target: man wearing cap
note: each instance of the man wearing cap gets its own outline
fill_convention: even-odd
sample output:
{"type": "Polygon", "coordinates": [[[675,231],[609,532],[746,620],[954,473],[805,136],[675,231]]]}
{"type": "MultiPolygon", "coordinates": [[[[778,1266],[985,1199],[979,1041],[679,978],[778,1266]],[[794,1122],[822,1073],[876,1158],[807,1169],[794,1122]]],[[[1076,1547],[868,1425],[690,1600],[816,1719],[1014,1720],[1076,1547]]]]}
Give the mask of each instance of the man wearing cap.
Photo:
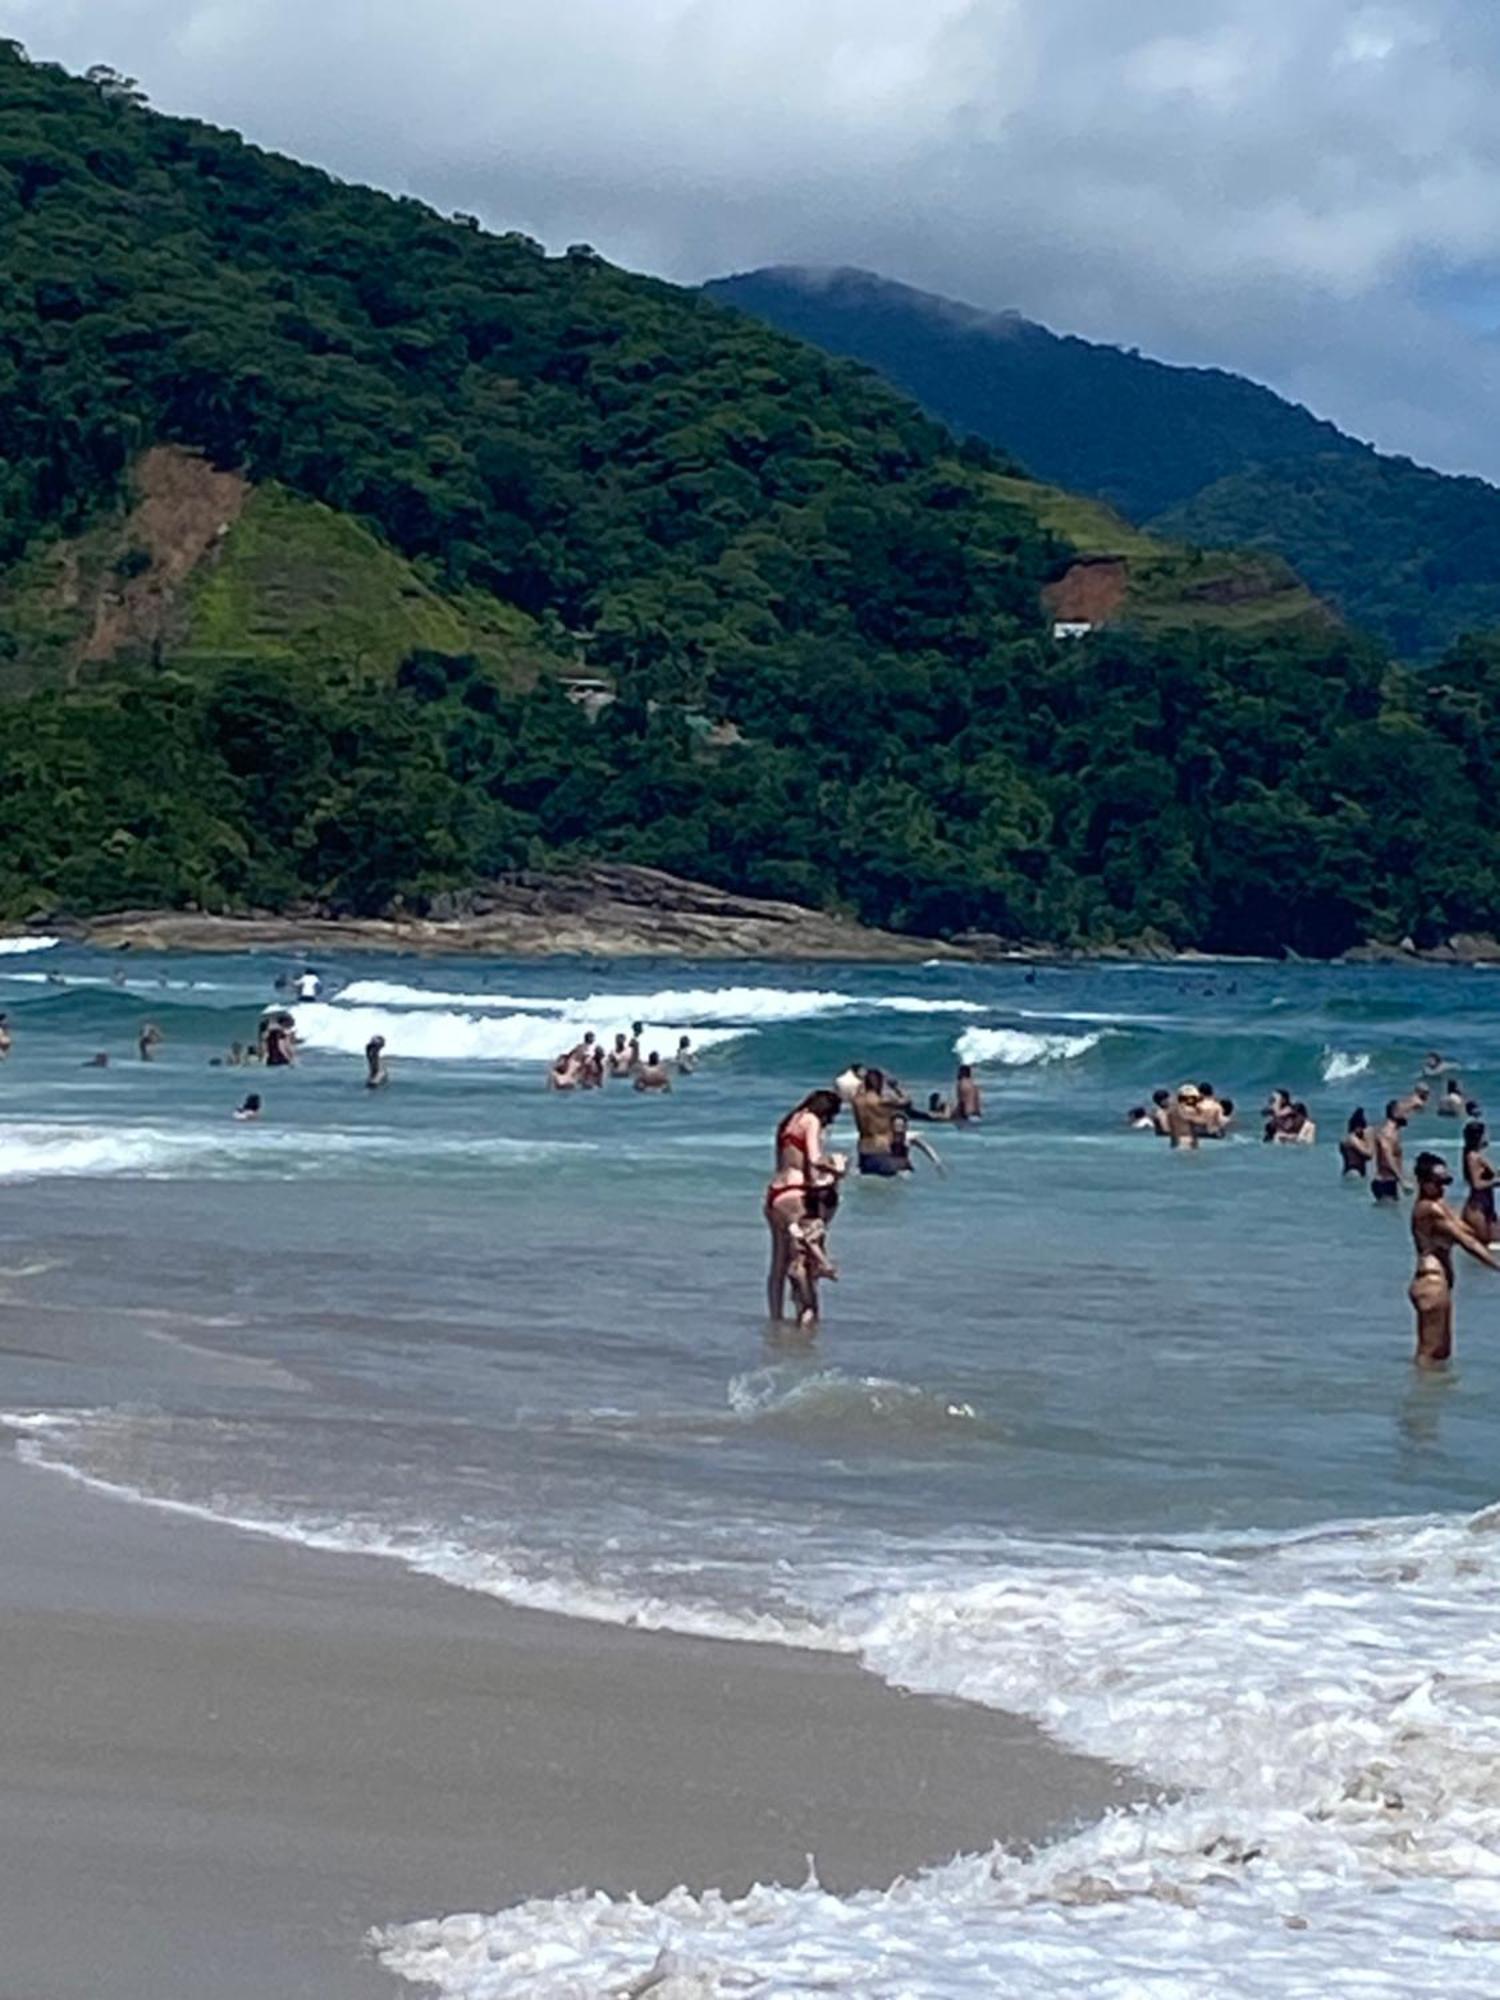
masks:
{"type": "Polygon", "coordinates": [[[1439,1366],[1451,1359],[1453,1344],[1453,1248],[1455,1244],[1478,1262],[1500,1271],[1500,1261],[1448,1205],[1444,1197],[1453,1175],[1439,1154],[1423,1152],[1416,1162],[1417,1199],[1412,1210],[1411,1229],[1416,1255],[1416,1269],[1408,1294],[1416,1315],[1416,1364],[1424,1369],[1439,1366]]]}

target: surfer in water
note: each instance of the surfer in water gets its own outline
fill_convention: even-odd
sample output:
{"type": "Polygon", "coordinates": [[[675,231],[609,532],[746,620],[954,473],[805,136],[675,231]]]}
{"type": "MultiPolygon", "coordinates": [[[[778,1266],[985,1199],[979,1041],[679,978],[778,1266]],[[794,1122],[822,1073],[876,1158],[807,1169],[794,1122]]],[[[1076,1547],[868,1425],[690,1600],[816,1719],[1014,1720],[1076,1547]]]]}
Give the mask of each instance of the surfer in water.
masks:
{"type": "Polygon", "coordinates": [[[1453,1290],[1454,1283],[1453,1252],[1455,1245],[1476,1261],[1500,1271],[1500,1259],[1447,1204],[1444,1193],[1453,1179],[1449,1168],[1439,1155],[1425,1151],[1416,1162],[1417,1199],[1410,1218],[1417,1267],[1407,1293],[1416,1315],[1416,1365],[1422,1369],[1444,1365],[1452,1356],[1454,1327],[1453,1290]]]}
{"type": "Polygon", "coordinates": [[[840,1155],[825,1150],[825,1135],[843,1107],[836,1090],[824,1089],[812,1091],[779,1124],[775,1138],[775,1168],[765,1196],[764,1211],[771,1236],[771,1254],[767,1293],[770,1319],[783,1320],[793,1246],[789,1230],[805,1214],[804,1198],[808,1192],[831,1186],[841,1178],[847,1164],[840,1155]]]}

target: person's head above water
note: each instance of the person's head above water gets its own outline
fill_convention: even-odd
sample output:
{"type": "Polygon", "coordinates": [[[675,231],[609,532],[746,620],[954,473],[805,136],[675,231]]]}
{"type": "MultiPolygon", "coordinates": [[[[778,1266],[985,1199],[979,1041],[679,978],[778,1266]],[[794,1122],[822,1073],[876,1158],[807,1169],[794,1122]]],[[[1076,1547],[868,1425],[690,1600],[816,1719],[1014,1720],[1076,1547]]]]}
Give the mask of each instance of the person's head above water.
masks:
{"type": "Polygon", "coordinates": [[[1414,1171],[1419,1188],[1426,1194],[1436,1194],[1451,1183],[1453,1174],[1441,1155],[1425,1151],[1417,1159],[1414,1171]]]}
{"type": "Polygon", "coordinates": [[[1386,1119],[1400,1126],[1404,1126],[1407,1121],[1402,1113],[1400,1100],[1389,1100],[1386,1107],[1386,1119]]]}
{"type": "Polygon", "coordinates": [[[1359,1107],[1350,1116],[1346,1129],[1351,1134],[1363,1133],[1367,1128],[1367,1119],[1363,1107],[1359,1107]]]}
{"type": "Polygon", "coordinates": [[[1159,1088],[1152,1093],[1152,1102],[1160,1107],[1166,1107],[1170,1102],[1171,1092],[1165,1088],[1159,1088]]]}
{"type": "Polygon", "coordinates": [[[873,1067],[868,1067],[863,1071],[862,1080],[863,1089],[868,1093],[879,1094],[884,1090],[886,1080],[884,1074],[880,1069],[873,1067]]]}
{"type": "Polygon", "coordinates": [[[934,1091],[929,1094],[928,1107],[929,1111],[936,1112],[942,1108],[944,1102],[941,1091],[934,1091]]]}
{"type": "Polygon", "coordinates": [[[243,1113],[258,1113],[262,1107],[262,1099],[259,1093],[250,1093],[245,1097],[240,1108],[243,1113]]]}
{"type": "Polygon", "coordinates": [[[1466,1151],[1482,1150],[1486,1142],[1486,1126],[1481,1120],[1472,1120],[1463,1128],[1463,1144],[1466,1151]]]}
{"type": "Polygon", "coordinates": [[[960,1081],[965,1081],[971,1079],[973,1072],[971,1064],[965,1063],[959,1066],[957,1072],[957,1076],[960,1081]]]}
{"type": "Polygon", "coordinates": [[[1216,1098],[1216,1093],[1213,1086],[1210,1082],[1200,1080],[1197,1087],[1201,1097],[1206,1098],[1216,1098]]]}

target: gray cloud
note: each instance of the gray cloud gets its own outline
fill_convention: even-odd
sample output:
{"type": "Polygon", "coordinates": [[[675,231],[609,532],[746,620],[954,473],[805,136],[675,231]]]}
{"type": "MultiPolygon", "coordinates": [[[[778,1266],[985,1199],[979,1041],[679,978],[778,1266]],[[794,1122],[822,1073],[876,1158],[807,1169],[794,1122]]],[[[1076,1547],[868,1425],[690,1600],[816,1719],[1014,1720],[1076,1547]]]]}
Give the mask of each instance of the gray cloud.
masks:
{"type": "Polygon", "coordinates": [[[110,0],[0,0],[0,30],[75,68],[104,59],[139,76],[156,104],[234,125],[264,143],[561,245],[587,239],[619,261],[687,281],[766,261],[853,262],[990,307],[1014,306],[1061,328],[1253,374],[1383,445],[1447,467],[1500,474],[1500,348],[1474,321],[1437,303],[1500,264],[1500,13],[1483,0],[882,0],[567,0],[548,8],[491,0],[110,0]]]}

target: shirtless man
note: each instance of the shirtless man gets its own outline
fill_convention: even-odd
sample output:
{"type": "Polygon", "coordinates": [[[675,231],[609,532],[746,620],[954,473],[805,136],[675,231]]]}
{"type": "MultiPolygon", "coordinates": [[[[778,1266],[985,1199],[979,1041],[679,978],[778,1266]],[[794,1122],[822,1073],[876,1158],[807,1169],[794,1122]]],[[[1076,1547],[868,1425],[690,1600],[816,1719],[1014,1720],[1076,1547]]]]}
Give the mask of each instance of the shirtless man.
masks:
{"type": "Polygon", "coordinates": [[[1450,1075],[1447,1081],[1444,1093],[1436,1107],[1437,1115],[1455,1119],[1464,1117],[1466,1109],[1466,1098],[1460,1080],[1450,1075]]]}
{"type": "Polygon", "coordinates": [[[662,1062],[659,1053],[653,1050],[644,1066],[639,1069],[634,1080],[635,1092],[671,1092],[673,1088],[671,1076],[662,1062]]]}
{"type": "Polygon", "coordinates": [[[1173,1150],[1198,1150],[1200,1135],[1199,1111],[1202,1096],[1196,1085],[1184,1084],[1169,1102],[1166,1114],[1167,1137],[1173,1150]]]}
{"type": "Polygon", "coordinates": [[[1163,1087],[1153,1091],[1149,1114],[1153,1128],[1157,1135],[1165,1138],[1170,1136],[1169,1117],[1172,1101],[1170,1092],[1163,1087]]]}
{"type": "Polygon", "coordinates": [[[0,1011],[0,1060],[7,1058],[11,1052],[12,1046],[12,1037],[7,1014],[0,1011]]]}
{"type": "Polygon", "coordinates": [[[366,1088],[372,1090],[385,1087],[389,1081],[389,1074],[382,1055],[386,1044],[384,1036],[376,1035],[366,1044],[365,1055],[367,1066],[366,1088]]]}
{"type": "Polygon", "coordinates": [[[154,1060],[155,1051],[163,1039],[161,1032],[154,1024],[149,1022],[142,1025],[138,1038],[138,1053],[141,1061],[146,1062],[154,1060]]]}
{"type": "Polygon", "coordinates": [[[1416,1164],[1417,1196],[1410,1221],[1416,1257],[1416,1270],[1407,1294],[1416,1314],[1416,1366],[1423,1368],[1438,1367],[1451,1359],[1453,1344],[1453,1249],[1455,1245],[1477,1261],[1500,1271],[1500,1260],[1446,1204],[1444,1194],[1453,1177],[1442,1157],[1428,1152],[1420,1155],[1416,1164]]]}
{"type": "Polygon", "coordinates": [[[608,1074],[613,1077],[622,1077],[629,1074],[631,1067],[631,1054],[626,1035],[621,1031],[615,1035],[613,1047],[607,1058],[608,1074]]]}
{"type": "Polygon", "coordinates": [[[583,1035],[582,1040],[569,1051],[567,1059],[580,1083],[585,1080],[592,1067],[596,1040],[595,1031],[589,1030],[583,1035]]]}
{"type": "Polygon", "coordinates": [[[680,1037],[674,1060],[679,1075],[686,1076],[694,1073],[697,1066],[697,1057],[693,1049],[690,1036],[685,1034],[680,1037]]]}
{"type": "Polygon", "coordinates": [[[1400,1114],[1406,1121],[1428,1110],[1430,1106],[1431,1092],[1430,1088],[1425,1082],[1418,1082],[1408,1095],[1399,1101],[1400,1114]]]}
{"type": "Polygon", "coordinates": [[[964,1064],[959,1067],[956,1078],[953,1122],[960,1124],[983,1121],[983,1102],[981,1088],[974,1078],[971,1064],[964,1064]]]}
{"type": "Polygon", "coordinates": [[[884,1073],[874,1067],[865,1069],[859,1091],[853,1100],[852,1109],[858,1131],[858,1171],[863,1176],[895,1178],[903,1171],[892,1149],[892,1133],[901,1108],[888,1097],[884,1073]]]}
{"type": "Polygon", "coordinates": [[[1404,1158],[1401,1134],[1407,1122],[1398,1099],[1387,1104],[1385,1121],[1373,1134],[1373,1173],[1370,1184],[1373,1197],[1377,1203],[1396,1202],[1408,1184],[1404,1172],[1404,1158]]]}
{"type": "Polygon", "coordinates": [[[1199,1094],[1197,1120],[1201,1138],[1219,1138],[1223,1136],[1226,1120],[1224,1105],[1218,1097],[1212,1084],[1201,1080],[1197,1087],[1199,1094]]]}

